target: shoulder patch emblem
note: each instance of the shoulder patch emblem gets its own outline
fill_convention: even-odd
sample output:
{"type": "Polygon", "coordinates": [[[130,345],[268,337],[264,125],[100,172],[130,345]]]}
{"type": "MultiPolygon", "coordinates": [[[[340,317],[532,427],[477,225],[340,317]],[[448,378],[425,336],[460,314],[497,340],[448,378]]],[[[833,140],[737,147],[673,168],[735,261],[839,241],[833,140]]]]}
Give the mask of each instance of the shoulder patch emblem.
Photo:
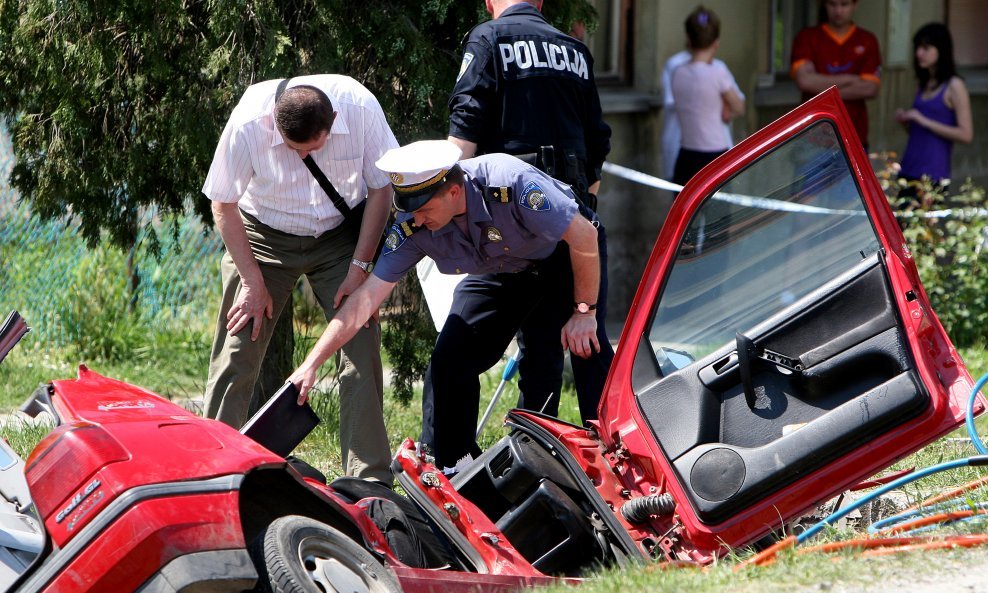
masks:
{"type": "Polygon", "coordinates": [[[534,211],[550,211],[551,205],[544,192],[536,182],[530,182],[523,191],[519,201],[520,205],[534,211]]]}
{"type": "Polygon", "coordinates": [[[405,234],[397,223],[392,226],[387,235],[384,242],[384,246],[382,250],[382,256],[387,255],[397,250],[402,245],[406,238],[405,234]]]}
{"type": "Polygon", "coordinates": [[[474,58],[474,54],[468,52],[463,54],[463,59],[456,81],[458,82],[466,72],[472,62],[474,58]]]}

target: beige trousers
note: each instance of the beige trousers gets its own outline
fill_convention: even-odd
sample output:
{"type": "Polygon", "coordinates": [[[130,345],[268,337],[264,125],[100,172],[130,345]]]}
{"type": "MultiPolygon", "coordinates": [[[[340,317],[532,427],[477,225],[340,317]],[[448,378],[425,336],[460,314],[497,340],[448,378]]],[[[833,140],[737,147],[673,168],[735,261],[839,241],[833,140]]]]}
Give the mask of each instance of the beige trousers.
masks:
{"type": "MultiPolygon", "coordinates": [[[[266,320],[256,341],[250,341],[251,323],[232,337],[226,330],[226,315],[241,289],[240,276],[229,254],[225,253],[222,260],[223,297],[214,338],[205,395],[205,415],[237,428],[245,424],[255,382],[273,332],[274,326],[299,278],[305,274],[328,321],[334,315],[333,298],[348,272],[355,246],[355,234],[344,226],[327,232],[317,238],[291,235],[269,227],[241,212],[254,255],[257,260],[274,305],[273,320],[266,320]]],[[[340,422],[339,431],[345,475],[393,483],[389,467],[391,455],[383,413],[383,373],[380,352],[380,325],[372,322],[343,347],[337,359],[339,372],[340,422]]]]}

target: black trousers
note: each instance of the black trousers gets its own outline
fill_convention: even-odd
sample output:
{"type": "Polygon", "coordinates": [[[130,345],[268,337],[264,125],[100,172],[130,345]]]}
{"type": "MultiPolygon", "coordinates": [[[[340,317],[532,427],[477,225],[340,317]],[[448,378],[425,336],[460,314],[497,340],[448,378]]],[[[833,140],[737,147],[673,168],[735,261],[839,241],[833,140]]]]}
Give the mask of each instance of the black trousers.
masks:
{"type": "Polygon", "coordinates": [[[684,185],[697,173],[708,164],[727,151],[725,150],[710,152],[692,150],[692,149],[681,148],[678,154],[674,169],[673,182],[680,185],[684,185]]]}
{"type": "MultiPolygon", "coordinates": [[[[560,342],[561,325],[557,327],[547,320],[533,319],[518,335],[518,341],[521,352],[519,363],[519,390],[518,408],[540,411],[552,416],[557,416],[560,400],[564,354],[560,342]]],[[[584,422],[597,418],[597,409],[614,353],[606,333],[605,325],[608,287],[606,233],[603,225],[599,225],[597,238],[601,264],[600,283],[596,309],[597,337],[602,350],[596,355],[585,359],[570,355],[581,418],[584,422]]],[[[559,306],[568,310],[563,325],[572,313],[572,273],[567,254],[566,269],[566,278],[560,280],[562,290],[569,292],[559,295],[559,306]]]]}
{"type": "MultiPolygon", "coordinates": [[[[450,313],[438,338],[426,376],[423,397],[423,427],[420,441],[432,449],[438,467],[452,467],[466,454],[479,455],[475,434],[479,411],[480,389],[479,376],[497,363],[517,332],[522,346],[522,357],[519,363],[521,397],[519,407],[557,415],[562,380],[563,352],[560,339],[561,329],[573,313],[573,280],[568,247],[561,242],[554,253],[531,270],[515,273],[470,275],[457,286],[450,313]]],[[[571,356],[581,414],[584,420],[594,419],[613,354],[604,325],[606,313],[606,241],[603,226],[598,228],[598,244],[601,256],[601,280],[596,315],[601,352],[587,359],[571,356]]]]}

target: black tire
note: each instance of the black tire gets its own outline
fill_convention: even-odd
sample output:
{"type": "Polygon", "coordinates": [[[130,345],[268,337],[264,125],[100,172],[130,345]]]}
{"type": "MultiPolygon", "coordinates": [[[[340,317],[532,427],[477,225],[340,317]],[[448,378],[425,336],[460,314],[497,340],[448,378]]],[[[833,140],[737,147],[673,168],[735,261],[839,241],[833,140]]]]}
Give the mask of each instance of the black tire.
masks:
{"type": "Polygon", "coordinates": [[[401,589],[395,577],[367,551],[343,533],[321,522],[303,516],[286,516],[274,520],[259,539],[254,549],[258,564],[264,562],[258,569],[262,582],[257,583],[259,590],[277,593],[400,593],[401,589]]]}

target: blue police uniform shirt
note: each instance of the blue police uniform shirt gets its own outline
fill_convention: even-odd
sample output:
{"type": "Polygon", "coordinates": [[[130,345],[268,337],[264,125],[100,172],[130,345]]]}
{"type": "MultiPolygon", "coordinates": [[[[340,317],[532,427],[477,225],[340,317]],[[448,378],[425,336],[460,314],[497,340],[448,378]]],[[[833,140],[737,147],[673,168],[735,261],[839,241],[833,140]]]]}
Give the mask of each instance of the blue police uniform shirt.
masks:
{"type": "Polygon", "coordinates": [[[450,115],[449,135],[476,143],[478,154],[493,153],[525,154],[537,151],[540,146],[552,145],[559,149],[573,149],[577,158],[585,162],[589,184],[599,179],[599,171],[610,149],[611,128],[604,122],[593,70],[593,58],[584,44],[554,28],[534,6],[523,3],[507,7],[499,17],[477,25],[467,36],[461,68],[448,104],[450,115]]]}
{"type": "Polygon", "coordinates": [[[504,154],[490,154],[458,162],[464,173],[468,237],[453,221],[434,232],[423,228],[409,235],[402,227],[413,219],[412,213],[401,213],[389,230],[382,253],[373,271],[381,280],[396,282],[425,256],[432,257],[441,272],[447,274],[476,274],[518,272],[551,255],[575,216],[579,215],[579,208],[569,187],[514,157],[504,154]],[[512,188],[510,202],[487,201],[484,196],[484,186],[512,188]]]}

